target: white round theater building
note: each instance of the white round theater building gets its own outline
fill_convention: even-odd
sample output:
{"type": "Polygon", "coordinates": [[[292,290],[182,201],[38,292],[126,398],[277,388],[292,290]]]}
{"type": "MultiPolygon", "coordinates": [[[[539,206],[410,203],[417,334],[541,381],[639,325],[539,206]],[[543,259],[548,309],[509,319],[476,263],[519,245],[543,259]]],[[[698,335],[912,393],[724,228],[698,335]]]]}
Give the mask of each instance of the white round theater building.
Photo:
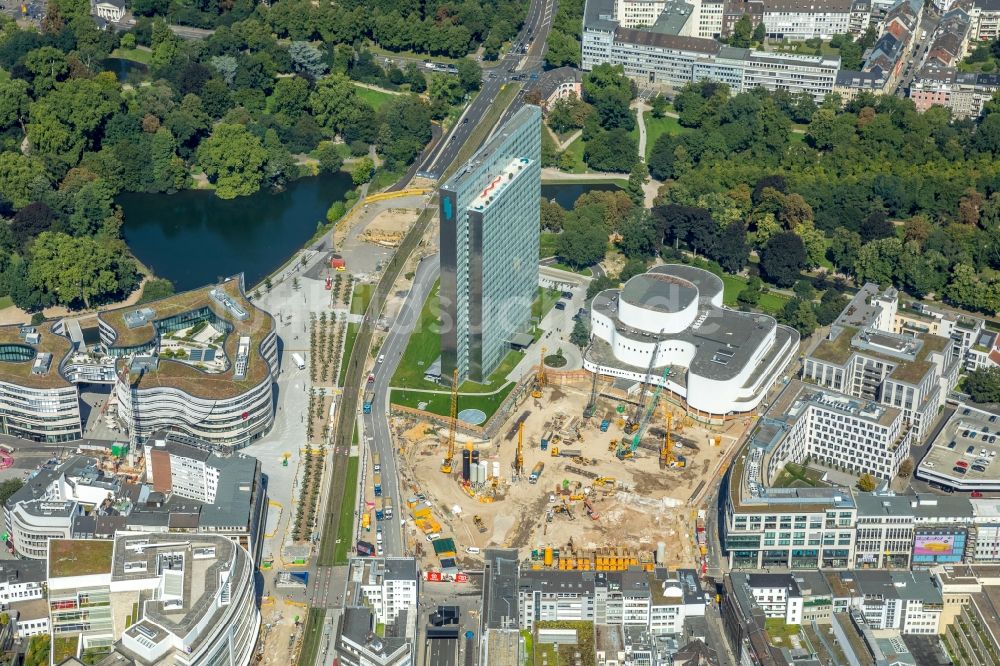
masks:
{"type": "Polygon", "coordinates": [[[780,379],[785,368],[794,357],[799,343],[799,333],[766,315],[731,310],[722,306],[723,282],[719,277],[706,270],[683,265],[663,265],[628,280],[621,289],[609,289],[596,294],[591,305],[591,342],[584,359],[584,369],[600,374],[663,387],[704,417],[749,412],[757,408],[770,386],[780,379]]]}

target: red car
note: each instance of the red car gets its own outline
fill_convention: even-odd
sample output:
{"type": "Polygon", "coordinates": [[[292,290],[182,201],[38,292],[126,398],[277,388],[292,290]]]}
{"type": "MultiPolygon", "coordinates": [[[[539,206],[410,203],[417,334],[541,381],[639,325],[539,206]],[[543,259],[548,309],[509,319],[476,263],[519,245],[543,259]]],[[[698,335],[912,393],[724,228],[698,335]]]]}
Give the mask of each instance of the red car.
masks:
{"type": "Polygon", "coordinates": [[[955,466],[964,468],[968,468],[969,464],[968,462],[964,461],[956,461],[955,466]]]}
{"type": "Polygon", "coordinates": [[[982,498],[984,494],[980,491],[972,491],[971,496],[973,498],[982,498]]]}

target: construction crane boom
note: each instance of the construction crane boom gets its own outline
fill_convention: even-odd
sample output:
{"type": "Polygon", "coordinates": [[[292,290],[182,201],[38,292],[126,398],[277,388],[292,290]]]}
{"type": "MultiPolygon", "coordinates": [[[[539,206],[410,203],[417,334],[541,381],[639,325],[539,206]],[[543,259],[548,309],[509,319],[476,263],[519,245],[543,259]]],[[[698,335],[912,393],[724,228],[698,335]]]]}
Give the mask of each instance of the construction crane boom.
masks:
{"type": "Polygon", "coordinates": [[[665,408],[666,428],[664,443],[661,449],[660,458],[661,467],[667,467],[674,461],[673,448],[673,443],[671,439],[671,434],[673,414],[665,408]]]}
{"type": "Polygon", "coordinates": [[[440,469],[443,474],[451,474],[453,467],[453,462],[455,451],[457,419],[458,372],[457,366],[453,372],[450,409],[449,430],[446,457],[443,462],[440,469]]]}
{"type": "Polygon", "coordinates": [[[515,462],[514,465],[516,475],[520,476],[523,472],[523,434],[524,424],[520,423],[518,430],[518,438],[515,462]]]}
{"type": "Polygon", "coordinates": [[[645,394],[650,382],[650,378],[654,369],[659,347],[659,342],[654,347],[647,370],[645,374],[641,385],[637,403],[632,416],[627,422],[625,426],[625,430],[626,434],[630,434],[635,433],[640,424],[640,419],[643,413],[645,394]]]}
{"type": "Polygon", "coordinates": [[[542,393],[541,389],[545,386],[546,381],[545,366],[546,347],[542,347],[540,350],[540,360],[537,374],[534,380],[532,390],[532,397],[537,399],[542,397],[542,393]]]}
{"type": "Polygon", "coordinates": [[[660,379],[660,383],[655,390],[654,393],[632,442],[631,448],[633,452],[637,449],[643,435],[650,422],[667,379],[670,373],[670,366],[667,365],[660,379]]]}

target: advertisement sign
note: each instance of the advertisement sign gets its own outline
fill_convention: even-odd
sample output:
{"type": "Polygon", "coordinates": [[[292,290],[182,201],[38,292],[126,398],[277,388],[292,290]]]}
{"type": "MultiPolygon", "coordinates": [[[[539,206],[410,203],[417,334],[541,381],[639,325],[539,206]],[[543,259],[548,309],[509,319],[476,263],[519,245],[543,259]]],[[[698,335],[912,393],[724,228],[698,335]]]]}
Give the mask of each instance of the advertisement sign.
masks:
{"type": "Polygon", "coordinates": [[[956,538],[956,534],[916,534],[914,538],[914,555],[919,556],[928,556],[938,558],[952,556],[956,554],[955,542],[956,538]]]}
{"type": "Polygon", "coordinates": [[[441,582],[442,579],[441,572],[437,571],[426,571],[426,580],[430,582],[441,582]]]}
{"type": "Polygon", "coordinates": [[[457,573],[454,579],[456,583],[463,583],[468,582],[468,574],[464,573],[457,573]]]}

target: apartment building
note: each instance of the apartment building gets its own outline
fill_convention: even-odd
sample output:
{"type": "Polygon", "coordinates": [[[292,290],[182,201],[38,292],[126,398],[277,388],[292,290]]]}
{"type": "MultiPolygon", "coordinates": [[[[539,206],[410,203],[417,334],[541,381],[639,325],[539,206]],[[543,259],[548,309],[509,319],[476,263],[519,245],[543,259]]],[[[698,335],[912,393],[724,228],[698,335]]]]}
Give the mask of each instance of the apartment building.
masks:
{"type": "Polygon", "coordinates": [[[589,70],[601,63],[621,64],[627,75],[644,85],[678,88],[690,82],[708,78],[727,84],[734,93],[762,87],[768,90],[786,90],[793,93],[807,93],[819,102],[832,90],[840,64],[840,60],[817,56],[803,56],[735,48],[722,45],[714,39],[718,14],[723,14],[722,34],[726,33],[726,11],[712,7],[704,14],[698,9],[685,13],[683,22],[669,16],[656,26],[657,30],[642,30],[625,26],[616,19],[613,0],[588,0],[585,9],[582,49],[582,69],[589,70]]]}
{"type": "Polygon", "coordinates": [[[346,666],[409,666],[414,663],[414,644],[418,619],[417,606],[419,590],[419,571],[414,558],[389,557],[385,558],[359,558],[351,560],[346,589],[344,594],[345,608],[338,621],[334,643],[335,660],[346,666]],[[384,628],[380,635],[375,629],[380,625],[384,628]]]}
{"type": "Polygon", "coordinates": [[[966,9],[972,19],[972,31],[971,40],[977,42],[988,42],[1000,38],[1000,0],[974,0],[966,9]]]}
{"type": "Polygon", "coordinates": [[[950,340],[932,335],[891,333],[891,312],[896,302],[895,290],[881,294],[876,285],[865,285],[834,323],[828,336],[803,361],[802,380],[866,401],[872,401],[901,410],[905,422],[913,432],[914,441],[921,442],[948,393],[957,382],[960,363],[952,352],[950,340]]]}
{"type": "Polygon", "coordinates": [[[749,573],[739,577],[755,601],[768,618],[780,618],[787,624],[802,625],[803,611],[803,595],[793,577],[786,574],[749,573]]]}
{"type": "Polygon", "coordinates": [[[769,39],[777,40],[800,41],[815,38],[827,40],[838,34],[846,34],[852,32],[852,27],[862,20],[866,26],[868,20],[854,14],[864,14],[862,6],[855,6],[854,0],[764,0],[762,18],[769,39]]]}
{"type": "Polygon", "coordinates": [[[48,568],[48,602],[53,643],[71,646],[73,656],[80,659],[86,650],[95,655],[98,666],[126,663],[148,665],[170,663],[182,666],[201,664],[249,665],[261,623],[253,583],[254,565],[246,551],[222,536],[190,535],[179,541],[175,536],[131,533],[108,540],[53,540],[49,542],[48,568]]]}

